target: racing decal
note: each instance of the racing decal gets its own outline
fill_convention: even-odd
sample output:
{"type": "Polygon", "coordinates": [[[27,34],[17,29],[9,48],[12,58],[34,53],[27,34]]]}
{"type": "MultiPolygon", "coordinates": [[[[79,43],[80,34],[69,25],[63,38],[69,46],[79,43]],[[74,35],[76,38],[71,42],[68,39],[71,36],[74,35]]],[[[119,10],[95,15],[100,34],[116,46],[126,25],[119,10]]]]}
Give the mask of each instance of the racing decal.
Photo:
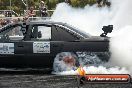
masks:
{"type": "Polygon", "coordinates": [[[0,54],[14,54],[14,43],[0,43],[0,54]]]}
{"type": "Polygon", "coordinates": [[[34,42],[33,45],[33,53],[50,53],[50,42],[34,42]]]}

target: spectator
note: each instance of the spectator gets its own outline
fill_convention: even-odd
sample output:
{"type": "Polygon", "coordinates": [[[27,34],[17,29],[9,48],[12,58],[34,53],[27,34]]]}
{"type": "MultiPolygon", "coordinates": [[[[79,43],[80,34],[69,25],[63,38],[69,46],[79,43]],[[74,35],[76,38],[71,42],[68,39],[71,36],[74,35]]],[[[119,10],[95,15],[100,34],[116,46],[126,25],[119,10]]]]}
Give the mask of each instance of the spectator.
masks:
{"type": "Polygon", "coordinates": [[[97,0],[98,7],[106,6],[110,7],[111,6],[111,2],[110,2],[107,0],[97,0]]]}
{"type": "Polygon", "coordinates": [[[71,0],[65,0],[65,3],[70,4],[71,4],[71,0]]]}
{"type": "Polygon", "coordinates": [[[23,21],[22,19],[23,22],[27,22],[28,17],[27,16],[23,17],[23,21]]]}
{"type": "Polygon", "coordinates": [[[0,28],[2,27],[2,23],[1,25],[2,19],[0,19],[0,28]]]}
{"type": "Polygon", "coordinates": [[[31,21],[36,19],[33,17],[36,17],[36,11],[35,13],[34,8],[35,7],[31,6],[28,12],[28,16],[26,16],[26,20],[27,19],[31,21]],[[30,17],[30,18],[29,19],[29,17],[30,17]]]}
{"type": "Polygon", "coordinates": [[[2,27],[6,25],[7,24],[6,20],[2,19],[0,21],[0,27],[2,27]]]}
{"type": "Polygon", "coordinates": [[[31,6],[28,12],[28,17],[35,17],[36,15],[36,11],[35,13],[34,8],[35,7],[31,6]]]}
{"type": "Polygon", "coordinates": [[[47,7],[46,6],[43,0],[42,2],[41,0],[39,9],[40,11],[40,16],[43,17],[47,17],[48,15],[47,7]]]}
{"type": "Polygon", "coordinates": [[[104,6],[105,3],[103,2],[106,0],[97,0],[98,7],[100,7],[104,6]]]}
{"type": "Polygon", "coordinates": [[[19,18],[17,18],[18,22],[21,22],[21,19],[19,18]]]}

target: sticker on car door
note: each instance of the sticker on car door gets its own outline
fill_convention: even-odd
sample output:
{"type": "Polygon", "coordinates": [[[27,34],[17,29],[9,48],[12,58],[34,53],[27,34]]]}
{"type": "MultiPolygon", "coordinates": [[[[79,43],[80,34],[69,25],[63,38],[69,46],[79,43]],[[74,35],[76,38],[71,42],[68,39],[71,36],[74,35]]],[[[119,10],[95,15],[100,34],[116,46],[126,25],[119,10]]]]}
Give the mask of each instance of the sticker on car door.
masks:
{"type": "Polygon", "coordinates": [[[0,54],[14,54],[14,43],[0,43],[0,54]]]}
{"type": "Polygon", "coordinates": [[[34,42],[33,45],[33,53],[50,53],[50,42],[34,42]]]}

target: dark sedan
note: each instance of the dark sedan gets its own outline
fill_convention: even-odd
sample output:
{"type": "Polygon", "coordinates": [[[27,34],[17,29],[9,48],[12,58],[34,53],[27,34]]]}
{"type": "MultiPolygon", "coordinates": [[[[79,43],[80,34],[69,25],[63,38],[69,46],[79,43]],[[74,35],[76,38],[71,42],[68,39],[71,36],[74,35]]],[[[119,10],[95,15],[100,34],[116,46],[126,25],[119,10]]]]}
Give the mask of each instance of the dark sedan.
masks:
{"type": "MultiPolygon", "coordinates": [[[[38,67],[47,68],[52,68],[53,66],[54,59],[58,53],[65,52],[70,52],[74,54],[74,55],[78,57],[76,52],[95,52],[96,54],[104,59],[101,53],[104,52],[108,52],[109,43],[109,39],[108,37],[92,36],[88,34],[81,32],[75,28],[65,23],[59,22],[46,21],[44,22],[31,22],[25,23],[9,24],[4,27],[3,26],[0,30],[0,67],[4,67],[17,68],[29,68],[27,67],[36,68],[40,68],[38,67]]],[[[75,65],[78,61],[78,58],[75,59],[77,60],[70,60],[66,59],[63,61],[68,62],[75,62],[75,65]]]]}

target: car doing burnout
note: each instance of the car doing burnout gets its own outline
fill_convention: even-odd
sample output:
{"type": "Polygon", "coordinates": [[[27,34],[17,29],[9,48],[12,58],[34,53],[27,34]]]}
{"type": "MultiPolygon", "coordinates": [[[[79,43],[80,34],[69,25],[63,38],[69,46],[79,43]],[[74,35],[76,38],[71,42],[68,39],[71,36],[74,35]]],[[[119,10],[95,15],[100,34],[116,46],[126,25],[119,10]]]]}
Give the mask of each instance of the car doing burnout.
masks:
{"type": "MultiPolygon", "coordinates": [[[[9,24],[1,28],[0,29],[0,67],[8,67],[12,68],[16,67],[21,68],[29,68],[27,67],[36,68],[40,68],[38,67],[47,68],[52,68],[53,66],[54,59],[58,53],[65,52],[70,52],[75,54],[76,56],[76,52],[97,52],[95,53],[104,52],[108,52],[109,43],[109,39],[108,37],[92,36],[79,31],[79,30],[65,23],[59,22],[46,21],[44,22],[33,22],[23,23],[9,24]]],[[[63,60],[67,63],[71,61],[71,62],[75,60],[70,60],[67,59],[63,60]]],[[[101,54],[99,54],[97,55],[101,56],[101,54]]],[[[77,63],[78,59],[76,59],[76,61],[77,63]]]]}

